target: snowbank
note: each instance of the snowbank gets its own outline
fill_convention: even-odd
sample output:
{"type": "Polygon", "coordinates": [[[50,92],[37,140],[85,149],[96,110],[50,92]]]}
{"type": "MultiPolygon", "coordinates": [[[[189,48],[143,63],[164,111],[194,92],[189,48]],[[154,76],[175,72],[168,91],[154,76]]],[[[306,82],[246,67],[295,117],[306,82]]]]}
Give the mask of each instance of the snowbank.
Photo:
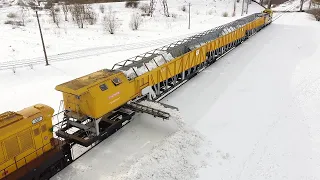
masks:
{"type": "Polygon", "coordinates": [[[179,127],[178,131],[170,135],[155,145],[153,147],[150,152],[146,153],[142,158],[137,158],[133,156],[129,157],[123,164],[124,167],[127,164],[132,164],[127,172],[122,173],[109,178],[113,180],[131,180],[135,179],[162,180],[183,179],[185,180],[198,178],[198,169],[206,167],[208,163],[207,161],[210,154],[205,151],[201,150],[201,147],[206,147],[211,144],[197,131],[186,125],[182,119],[179,112],[170,108],[166,108],[162,105],[157,103],[147,101],[143,101],[141,104],[147,105],[168,112],[173,116],[169,119],[175,121],[179,127]]]}
{"type": "Polygon", "coordinates": [[[179,179],[193,179],[197,177],[197,170],[202,167],[205,167],[207,163],[205,158],[201,152],[199,151],[199,147],[203,145],[205,140],[200,133],[194,130],[190,129],[183,129],[163,140],[159,144],[155,145],[150,153],[146,153],[141,159],[134,159],[135,162],[127,173],[113,177],[110,179],[119,180],[144,179],[164,180],[179,179]],[[193,162],[191,159],[195,157],[198,158],[200,162],[193,162]]]}

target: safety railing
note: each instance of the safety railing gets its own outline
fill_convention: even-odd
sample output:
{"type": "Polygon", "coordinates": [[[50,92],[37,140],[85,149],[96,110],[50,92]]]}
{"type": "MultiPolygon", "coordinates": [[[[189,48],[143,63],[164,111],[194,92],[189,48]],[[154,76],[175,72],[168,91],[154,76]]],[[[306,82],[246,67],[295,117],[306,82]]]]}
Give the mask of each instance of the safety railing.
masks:
{"type": "Polygon", "coordinates": [[[14,163],[11,164],[0,170],[0,179],[2,176],[3,180],[5,180],[8,176],[8,175],[20,169],[25,167],[27,172],[31,169],[27,166],[30,162],[38,158],[42,155],[49,151],[54,149],[58,147],[60,151],[61,145],[61,141],[56,141],[53,139],[48,143],[32,152],[22,158],[18,160],[17,161],[16,157],[13,158],[14,162],[14,163]],[[33,155],[36,158],[30,158],[33,155]],[[28,158],[29,158],[31,159],[29,161],[28,158]],[[12,169],[14,170],[11,170],[12,169]]]}

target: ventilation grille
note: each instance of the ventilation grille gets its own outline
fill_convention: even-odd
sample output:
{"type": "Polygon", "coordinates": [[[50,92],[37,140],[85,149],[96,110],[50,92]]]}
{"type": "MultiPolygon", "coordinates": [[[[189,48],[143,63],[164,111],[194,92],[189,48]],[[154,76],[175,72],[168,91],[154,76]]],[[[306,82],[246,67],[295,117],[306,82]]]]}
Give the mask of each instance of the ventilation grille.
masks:
{"type": "Polygon", "coordinates": [[[23,152],[33,147],[34,147],[31,131],[29,130],[27,130],[19,134],[19,139],[21,147],[21,152],[23,152]]]}
{"type": "Polygon", "coordinates": [[[20,150],[18,142],[18,138],[15,136],[13,137],[11,137],[5,140],[4,143],[7,154],[8,159],[11,159],[18,155],[20,152],[20,150]]]}

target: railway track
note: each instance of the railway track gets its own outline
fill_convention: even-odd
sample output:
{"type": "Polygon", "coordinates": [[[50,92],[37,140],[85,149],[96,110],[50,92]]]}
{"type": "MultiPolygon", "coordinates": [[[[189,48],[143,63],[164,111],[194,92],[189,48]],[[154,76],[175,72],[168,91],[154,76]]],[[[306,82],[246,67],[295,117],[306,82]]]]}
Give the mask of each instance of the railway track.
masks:
{"type": "MultiPolygon", "coordinates": [[[[191,36],[198,33],[192,33],[188,34],[179,36],[160,39],[135,43],[128,44],[124,44],[112,46],[105,46],[85,49],[69,52],[59,54],[48,56],[48,59],[49,63],[52,62],[65,61],[74,59],[87,57],[99,55],[108,53],[124,51],[144,48],[163,45],[180,39],[186,37],[191,36]]],[[[19,68],[28,67],[32,67],[36,65],[44,64],[45,60],[44,57],[36,57],[38,58],[23,59],[19,60],[11,61],[0,62],[0,71],[3,70],[9,70],[19,68]]]]}

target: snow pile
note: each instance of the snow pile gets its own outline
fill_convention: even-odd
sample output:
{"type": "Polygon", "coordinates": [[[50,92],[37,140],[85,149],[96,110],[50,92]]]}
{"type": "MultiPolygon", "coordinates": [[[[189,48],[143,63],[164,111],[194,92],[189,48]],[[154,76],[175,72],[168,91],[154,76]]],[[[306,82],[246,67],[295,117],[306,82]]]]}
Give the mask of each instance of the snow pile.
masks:
{"type": "Polygon", "coordinates": [[[137,179],[160,180],[182,179],[186,180],[190,179],[194,179],[198,177],[198,169],[207,167],[209,155],[211,154],[199,149],[202,147],[209,147],[209,142],[197,131],[187,126],[181,117],[178,111],[170,108],[166,108],[162,105],[158,103],[148,101],[144,101],[140,103],[155,108],[160,109],[171,114],[171,119],[176,121],[179,127],[178,131],[170,135],[158,143],[154,145],[150,152],[144,154],[142,158],[137,158],[133,156],[129,157],[123,164],[125,165],[133,162],[128,171],[122,174],[113,176],[109,179],[116,180],[130,180],[137,179]]]}
{"type": "Polygon", "coordinates": [[[183,129],[165,139],[158,144],[154,146],[151,152],[146,154],[140,159],[136,159],[134,163],[126,174],[111,178],[117,180],[146,179],[150,180],[152,179],[156,180],[177,179],[193,179],[197,177],[197,169],[198,169],[206,165],[205,159],[204,157],[200,158],[202,163],[196,163],[191,160],[194,156],[201,156],[199,148],[204,143],[204,139],[197,131],[189,129],[183,129]]]}

